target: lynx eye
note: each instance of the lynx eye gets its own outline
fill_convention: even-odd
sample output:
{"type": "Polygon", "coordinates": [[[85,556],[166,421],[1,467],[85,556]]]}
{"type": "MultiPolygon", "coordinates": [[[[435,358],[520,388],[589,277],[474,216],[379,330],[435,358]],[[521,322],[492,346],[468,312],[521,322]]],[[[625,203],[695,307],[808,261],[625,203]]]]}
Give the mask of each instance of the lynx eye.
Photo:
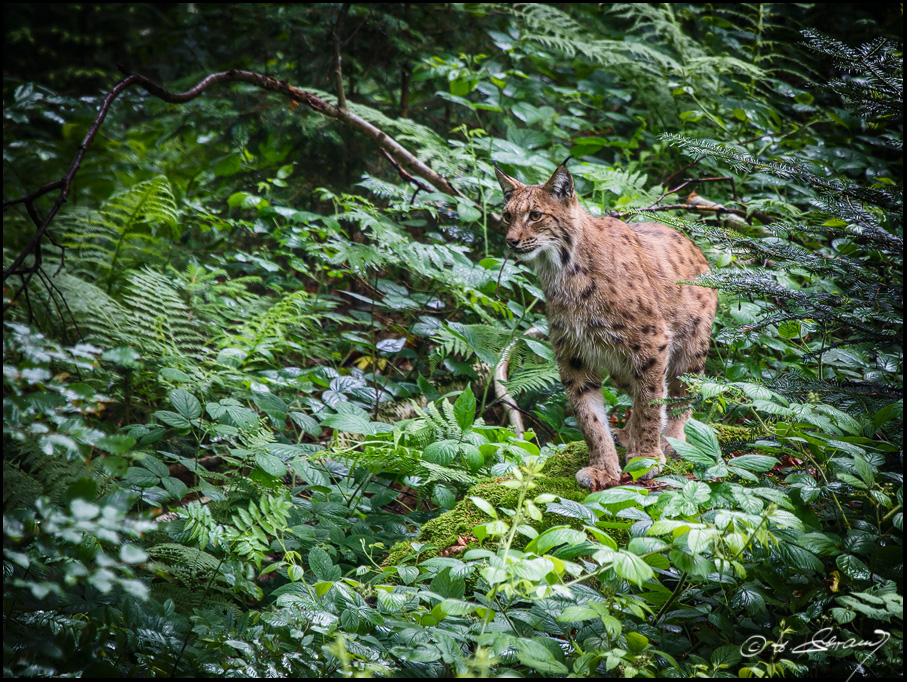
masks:
{"type": "Polygon", "coordinates": [[[529,216],[532,221],[536,221],[540,219],[543,215],[539,212],[537,211],[533,211],[531,212],[530,212],[529,216]]]}
{"type": "Polygon", "coordinates": [[[512,218],[511,212],[505,211],[502,216],[503,221],[506,223],[510,223],[512,218]]]}

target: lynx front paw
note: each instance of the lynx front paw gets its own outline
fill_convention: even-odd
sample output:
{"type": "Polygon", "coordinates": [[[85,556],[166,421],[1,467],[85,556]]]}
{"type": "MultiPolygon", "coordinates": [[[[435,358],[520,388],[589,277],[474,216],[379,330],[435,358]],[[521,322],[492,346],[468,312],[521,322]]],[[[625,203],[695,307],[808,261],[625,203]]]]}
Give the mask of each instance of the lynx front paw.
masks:
{"type": "Polygon", "coordinates": [[[632,460],[638,458],[647,458],[656,460],[658,464],[645,474],[638,480],[649,480],[656,477],[661,473],[663,466],[662,466],[666,461],[665,454],[661,451],[656,451],[654,452],[628,454],[626,459],[628,463],[632,460]]]}
{"type": "Polygon", "coordinates": [[[576,475],[577,482],[583,487],[588,489],[593,492],[612,487],[618,485],[620,481],[619,477],[614,477],[604,470],[590,466],[579,470],[576,475]]]}

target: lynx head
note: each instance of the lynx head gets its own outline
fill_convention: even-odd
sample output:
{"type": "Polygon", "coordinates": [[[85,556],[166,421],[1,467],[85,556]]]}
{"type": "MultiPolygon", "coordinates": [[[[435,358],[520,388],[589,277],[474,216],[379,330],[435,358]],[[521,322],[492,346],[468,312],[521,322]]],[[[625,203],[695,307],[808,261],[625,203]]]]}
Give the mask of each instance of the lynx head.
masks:
{"type": "Polygon", "coordinates": [[[573,210],[579,206],[575,196],[573,179],[566,167],[566,161],[559,166],[544,185],[526,185],[505,174],[495,165],[496,176],[504,194],[504,208],[501,221],[507,228],[506,242],[522,259],[536,268],[547,262],[556,267],[569,261],[572,244],[571,233],[574,220],[573,210]]]}

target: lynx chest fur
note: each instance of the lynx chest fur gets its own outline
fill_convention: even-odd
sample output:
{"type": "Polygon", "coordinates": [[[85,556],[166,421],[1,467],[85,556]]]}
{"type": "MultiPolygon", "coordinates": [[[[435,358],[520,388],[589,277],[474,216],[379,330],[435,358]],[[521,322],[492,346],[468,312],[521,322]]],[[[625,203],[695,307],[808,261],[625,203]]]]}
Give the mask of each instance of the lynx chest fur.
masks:
{"type": "MultiPolygon", "coordinates": [[[[702,252],[684,235],[659,223],[626,223],[613,218],[593,218],[578,204],[570,172],[561,164],[545,185],[528,186],[495,169],[506,200],[502,219],[508,229],[506,242],[538,275],[546,296],[549,334],[565,389],[589,449],[589,466],[577,472],[577,480],[586,487],[601,489],[618,483],[621,470],[613,438],[627,446],[627,460],[642,456],[665,462],[662,435],[684,439],[683,426],[691,410],[667,419],[663,406],[652,401],[687,395],[678,375],[703,372],[708,350],[712,323],[718,300],[714,290],[676,283],[680,280],[692,280],[709,269],[702,252]],[[614,385],[632,395],[633,409],[627,427],[611,434],[601,388],[604,371],[614,385]]],[[[658,466],[648,476],[658,473],[658,466]]]]}

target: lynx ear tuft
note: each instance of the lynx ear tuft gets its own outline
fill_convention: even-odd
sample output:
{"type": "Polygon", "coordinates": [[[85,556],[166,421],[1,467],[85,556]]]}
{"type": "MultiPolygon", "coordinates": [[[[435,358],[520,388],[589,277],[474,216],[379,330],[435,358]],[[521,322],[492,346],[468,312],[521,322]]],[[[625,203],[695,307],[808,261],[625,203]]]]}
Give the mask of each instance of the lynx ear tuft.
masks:
{"type": "Polygon", "coordinates": [[[509,201],[510,197],[515,190],[525,187],[524,184],[507,175],[501,171],[497,164],[493,161],[496,176],[503,193],[505,202],[509,201]]]}
{"type": "Polygon", "coordinates": [[[566,162],[570,157],[558,167],[543,187],[547,192],[564,201],[571,199],[574,195],[574,182],[572,176],[565,166],[566,162]]]}

